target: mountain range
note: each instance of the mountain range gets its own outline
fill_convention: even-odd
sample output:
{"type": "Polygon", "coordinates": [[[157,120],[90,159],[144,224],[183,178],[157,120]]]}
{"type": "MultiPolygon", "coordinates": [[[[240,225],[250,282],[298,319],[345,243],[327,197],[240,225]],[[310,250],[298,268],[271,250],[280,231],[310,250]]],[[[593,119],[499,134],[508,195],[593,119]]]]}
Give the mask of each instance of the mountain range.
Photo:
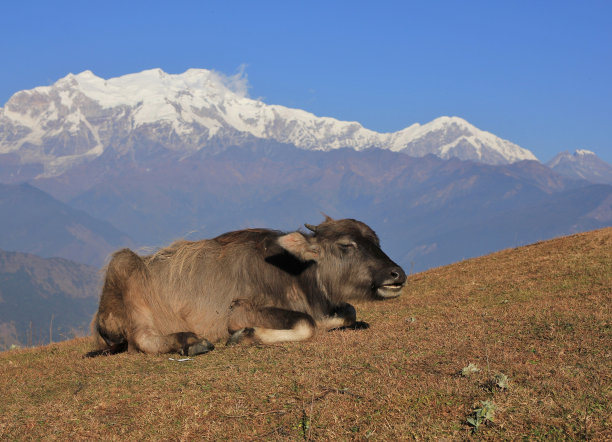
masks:
{"type": "Polygon", "coordinates": [[[432,153],[442,158],[458,158],[492,164],[505,164],[522,160],[536,160],[535,156],[529,151],[477,128],[458,117],[441,117],[425,125],[415,124],[397,132],[381,134],[363,127],[358,122],[346,122],[276,105],[268,105],[245,96],[244,92],[215,72],[202,69],[191,69],[182,74],[172,75],[154,68],[148,71],[105,80],[88,71],[75,75],[71,74],[51,85],[15,93],[0,111],[0,165],[4,166],[5,173],[15,181],[41,176],[48,177],[61,175],[75,165],[90,161],[112,151],[119,156],[139,156],[167,151],[187,156],[200,151],[215,152],[231,146],[245,145],[264,140],[295,146],[302,149],[327,151],[340,148],[360,150],[371,148],[388,149],[419,157],[432,153]]]}
{"type": "Polygon", "coordinates": [[[367,129],[355,122],[345,122],[248,98],[242,82],[204,69],[192,69],[176,76],[156,69],[105,80],[88,71],[64,77],[53,84],[16,93],[0,111],[0,182],[11,186],[11,192],[25,192],[13,186],[26,183],[47,193],[56,203],[72,209],[62,221],[45,227],[47,206],[22,199],[22,209],[12,207],[13,227],[5,227],[0,247],[70,258],[99,266],[111,249],[136,245],[159,246],[179,237],[206,238],[236,228],[262,226],[291,230],[317,221],[318,213],[361,219],[372,224],[400,264],[419,270],[503,248],[606,225],[612,223],[612,189],[605,180],[595,180],[594,163],[560,161],[548,166],[540,163],[530,151],[477,128],[459,117],[441,117],[427,124],[414,124],[398,132],[382,134],[367,129]],[[56,237],[60,243],[76,240],[82,256],[68,253],[58,244],[41,253],[43,241],[56,237]],[[92,217],[79,223],[90,233],[65,235],[76,213],[92,217]],[[41,216],[27,228],[26,219],[33,219],[31,207],[41,216]],[[41,234],[12,234],[22,224],[22,231],[41,234]]]}

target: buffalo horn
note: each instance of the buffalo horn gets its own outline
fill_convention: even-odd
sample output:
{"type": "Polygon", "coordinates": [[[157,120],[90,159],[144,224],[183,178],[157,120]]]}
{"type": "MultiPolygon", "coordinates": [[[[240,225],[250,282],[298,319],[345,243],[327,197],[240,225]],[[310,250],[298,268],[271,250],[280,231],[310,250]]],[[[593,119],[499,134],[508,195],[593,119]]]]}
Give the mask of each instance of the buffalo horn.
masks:
{"type": "Polygon", "coordinates": [[[305,223],[307,224],[304,224],[305,227],[311,231],[315,233],[316,233],[317,229],[317,227],[313,225],[309,224],[305,223]]]}

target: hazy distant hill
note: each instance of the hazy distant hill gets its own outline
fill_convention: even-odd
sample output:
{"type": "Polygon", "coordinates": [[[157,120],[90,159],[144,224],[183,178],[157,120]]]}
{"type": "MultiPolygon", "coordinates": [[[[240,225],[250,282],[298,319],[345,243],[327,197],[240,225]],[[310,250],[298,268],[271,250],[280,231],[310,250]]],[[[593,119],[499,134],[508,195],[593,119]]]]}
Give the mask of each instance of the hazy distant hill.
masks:
{"type": "Polygon", "coordinates": [[[561,174],[571,178],[588,180],[593,183],[608,184],[612,184],[612,165],[602,160],[593,152],[583,149],[579,149],[572,154],[566,151],[560,153],[547,163],[548,167],[561,174]]]}
{"type": "Polygon", "coordinates": [[[423,269],[506,247],[524,244],[557,235],[611,225],[612,211],[606,212],[612,192],[612,186],[591,187],[589,183],[566,178],[534,160],[499,166],[456,160],[444,160],[431,155],[418,159],[399,153],[375,149],[357,152],[348,148],[327,152],[310,152],[290,146],[267,144],[246,149],[237,147],[215,154],[198,153],[187,157],[165,154],[162,159],[158,157],[117,160],[101,158],[74,168],[60,179],[50,178],[33,181],[62,198],[69,198],[77,188],[84,191],[68,200],[70,204],[99,218],[105,219],[143,244],[156,245],[165,244],[178,237],[204,238],[237,228],[264,226],[283,229],[297,229],[305,222],[317,223],[322,211],[333,217],[351,217],[363,220],[379,232],[385,247],[403,265],[423,269]],[[582,189],[578,202],[566,191],[582,189]],[[542,212],[553,204],[550,214],[542,212]],[[100,169],[108,172],[96,176],[100,169]]]}
{"type": "Polygon", "coordinates": [[[85,213],[55,199],[39,189],[28,184],[14,185],[0,185],[0,248],[31,253],[44,257],[61,257],[96,266],[102,265],[108,254],[121,246],[134,245],[130,239],[107,222],[96,219],[85,213]]]}
{"type": "Polygon", "coordinates": [[[414,262],[417,269],[433,268],[441,262],[452,262],[462,259],[483,255],[495,250],[524,245],[537,241],[576,232],[582,232],[612,225],[612,186],[592,185],[563,191],[550,195],[530,204],[499,213],[493,216],[478,220],[473,220],[469,223],[429,237],[423,238],[420,243],[400,259],[404,262],[414,262]]]}
{"type": "Polygon", "coordinates": [[[99,294],[99,269],[60,258],[45,259],[31,254],[0,251],[0,350],[7,348],[12,344],[29,345],[38,345],[48,343],[51,337],[54,341],[67,339],[79,334],[88,333],[88,325],[96,308],[99,294]]]}

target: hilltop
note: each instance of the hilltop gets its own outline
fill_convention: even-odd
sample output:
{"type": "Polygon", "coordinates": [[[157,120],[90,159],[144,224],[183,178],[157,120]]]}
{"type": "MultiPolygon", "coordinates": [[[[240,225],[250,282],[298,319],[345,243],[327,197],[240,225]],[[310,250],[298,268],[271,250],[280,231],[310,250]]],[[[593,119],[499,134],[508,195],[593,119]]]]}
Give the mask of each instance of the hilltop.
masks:
{"type": "Polygon", "coordinates": [[[87,337],[39,348],[10,351],[0,354],[0,389],[5,393],[0,405],[0,439],[268,439],[361,439],[388,440],[401,438],[568,439],[605,439],[612,435],[611,385],[612,227],[517,248],[412,275],[400,299],[357,305],[358,316],[372,325],[368,330],[331,332],[318,335],[310,342],[269,346],[220,346],[213,352],[183,363],[171,361],[168,356],[122,355],[87,360],[80,358],[92,345],[87,337]],[[466,422],[483,401],[495,404],[493,422],[484,420],[475,434],[466,422]],[[490,382],[496,373],[508,376],[507,387],[490,382]],[[471,363],[481,370],[465,376],[459,373],[471,363]]]}

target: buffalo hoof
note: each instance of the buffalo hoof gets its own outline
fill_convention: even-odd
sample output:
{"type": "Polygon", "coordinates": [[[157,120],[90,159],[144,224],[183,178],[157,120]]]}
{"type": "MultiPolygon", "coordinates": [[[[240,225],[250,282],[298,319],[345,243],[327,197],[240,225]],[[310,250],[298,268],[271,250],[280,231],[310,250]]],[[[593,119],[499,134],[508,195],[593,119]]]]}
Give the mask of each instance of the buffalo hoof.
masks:
{"type": "Polygon", "coordinates": [[[199,339],[194,333],[188,332],[182,332],[176,334],[178,340],[182,343],[182,348],[179,350],[179,354],[186,356],[193,356],[201,354],[206,353],[214,349],[214,345],[205,339],[199,339]]]}
{"type": "Polygon", "coordinates": [[[231,346],[236,345],[245,340],[251,340],[254,334],[254,328],[243,328],[233,333],[227,341],[225,346],[231,346]]]}
{"type": "Polygon", "coordinates": [[[84,355],[84,358],[90,358],[100,356],[108,356],[127,351],[128,347],[127,341],[122,341],[100,350],[91,351],[84,355]]]}
{"type": "Polygon", "coordinates": [[[370,327],[369,323],[362,321],[357,321],[353,323],[353,324],[341,327],[335,330],[362,330],[370,328],[370,327]]]}
{"type": "Polygon", "coordinates": [[[195,356],[206,353],[210,352],[214,349],[214,345],[205,339],[201,340],[203,341],[198,342],[187,347],[186,351],[181,351],[181,354],[188,356],[195,356]]]}

